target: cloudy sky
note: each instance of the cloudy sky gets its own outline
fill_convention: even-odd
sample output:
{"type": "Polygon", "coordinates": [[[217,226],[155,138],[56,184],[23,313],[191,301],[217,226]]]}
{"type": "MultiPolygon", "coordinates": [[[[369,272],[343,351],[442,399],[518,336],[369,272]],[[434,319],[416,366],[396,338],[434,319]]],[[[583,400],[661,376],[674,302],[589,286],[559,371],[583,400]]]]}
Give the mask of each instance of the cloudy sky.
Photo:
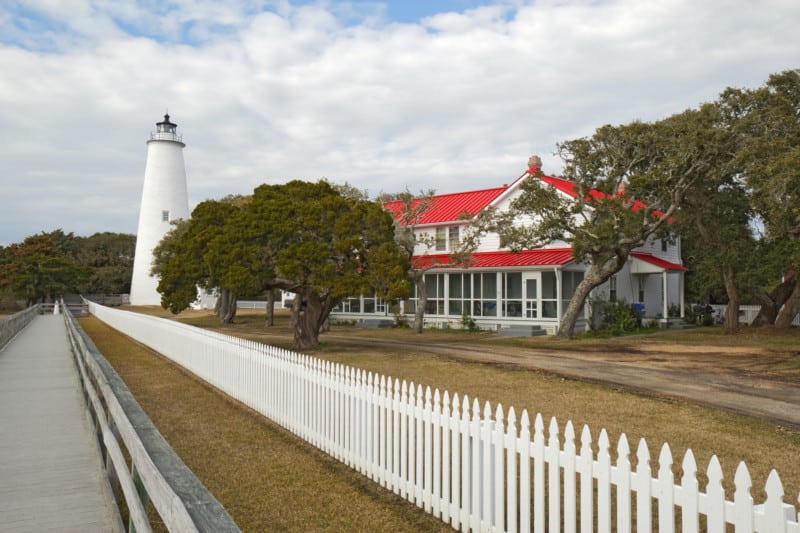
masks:
{"type": "Polygon", "coordinates": [[[321,178],[356,186],[372,194],[432,188],[441,193],[502,185],[520,176],[531,153],[543,156],[545,170],[557,174],[561,164],[553,154],[557,142],[587,135],[603,124],[658,119],[715,98],[726,87],[757,87],[773,72],[800,67],[800,3],[796,0],[417,0],[361,1],[225,0],[3,0],[0,11],[0,245],[21,241],[26,236],[59,228],[82,236],[101,231],[136,233],[148,136],[167,109],[187,145],[184,151],[191,206],[205,199],[250,192],[257,184],[321,178]]]}

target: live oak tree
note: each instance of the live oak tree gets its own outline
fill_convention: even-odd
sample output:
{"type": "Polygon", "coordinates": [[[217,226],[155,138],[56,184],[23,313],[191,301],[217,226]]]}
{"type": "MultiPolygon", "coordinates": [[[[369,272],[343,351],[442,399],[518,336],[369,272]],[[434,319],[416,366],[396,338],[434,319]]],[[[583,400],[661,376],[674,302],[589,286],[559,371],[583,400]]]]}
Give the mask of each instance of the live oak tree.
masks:
{"type": "Polygon", "coordinates": [[[723,286],[726,300],[725,329],[730,333],[737,331],[739,327],[738,315],[743,289],[748,292],[754,279],[754,271],[757,267],[753,260],[757,244],[751,228],[754,214],[743,172],[735,157],[739,140],[731,123],[736,120],[719,101],[703,105],[695,115],[695,128],[707,130],[702,145],[710,163],[688,190],[675,227],[684,236],[685,252],[692,257],[693,276],[723,286]]]}
{"type": "Polygon", "coordinates": [[[726,302],[725,329],[730,332],[738,329],[738,303],[744,299],[761,304],[761,309],[753,324],[788,327],[800,305],[800,289],[793,271],[800,262],[798,239],[800,232],[800,211],[797,206],[800,187],[800,70],[773,74],[763,86],[755,89],[725,89],[717,100],[700,108],[715,118],[703,126],[715,132],[715,139],[704,144],[705,151],[714,154],[714,162],[687,194],[679,217],[685,257],[692,271],[688,279],[688,292],[702,302],[707,297],[726,302]]]}
{"type": "Polygon", "coordinates": [[[417,298],[412,325],[412,331],[416,334],[421,334],[423,330],[425,309],[427,304],[427,294],[425,284],[425,273],[439,265],[435,260],[420,261],[420,257],[428,257],[427,253],[421,255],[414,259],[415,251],[418,244],[430,250],[435,244],[435,237],[426,233],[417,233],[416,229],[420,222],[429,211],[433,203],[434,191],[430,190],[422,192],[415,196],[407,190],[401,193],[381,195],[378,200],[383,205],[389,204],[395,206],[391,210],[395,215],[395,239],[408,261],[409,268],[407,272],[407,276],[410,282],[414,286],[417,298]]]}
{"type": "MultiPolygon", "coordinates": [[[[562,316],[557,335],[570,338],[589,293],[622,269],[632,250],[642,245],[653,236],[668,237],[670,230],[669,223],[682,203],[687,190],[709,167],[712,157],[703,149],[710,133],[707,129],[697,127],[699,110],[689,110],[655,123],[634,122],[626,125],[601,127],[590,137],[564,142],[557,147],[564,164],[564,177],[574,183],[574,196],[566,195],[537,179],[528,179],[521,187],[521,195],[513,200],[509,210],[502,213],[488,213],[492,219],[489,227],[499,233],[502,244],[515,251],[542,246],[555,241],[561,241],[571,246],[575,260],[586,263],[587,269],[562,316]],[[515,222],[522,219],[529,222],[522,224],[515,222]]],[[[531,171],[541,177],[538,167],[531,171]]]]}
{"type": "Polygon", "coordinates": [[[60,229],[48,233],[44,232],[25,238],[22,243],[16,243],[5,247],[0,255],[0,288],[10,290],[18,299],[23,299],[28,306],[69,293],[76,293],[90,275],[89,269],[78,264],[73,255],[73,245],[74,235],[70,233],[66,234],[60,229]]]}
{"type": "MultiPolygon", "coordinates": [[[[442,260],[441,253],[436,251],[436,235],[425,231],[417,231],[435,205],[435,192],[431,189],[414,195],[407,190],[400,193],[380,195],[377,201],[388,208],[395,218],[395,239],[400,248],[409,261],[408,279],[415,289],[416,295],[416,303],[412,328],[413,333],[419,334],[423,333],[424,320],[427,304],[426,273],[445,264],[452,266],[469,267],[472,262],[472,255],[477,248],[483,229],[479,224],[463,225],[458,243],[450,243],[449,250],[442,260]]],[[[471,219],[475,214],[466,212],[460,214],[460,219],[467,220],[471,219]]]]}
{"type": "Polygon", "coordinates": [[[154,251],[153,274],[159,276],[158,291],[162,296],[161,304],[175,314],[187,308],[197,299],[198,289],[217,289],[218,296],[215,314],[226,324],[235,318],[237,295],[251,286],[251,280],[243,268],[232,260],[231,250],[237,246],[236,237],[231,235],[229,224],[239,208],[231,202],[209,200],[199,204],[193,211],[190,219],[181,221],[163,238],[154,251]]]}
{"type": "MultiPolygon", "coordinates": [[[[752,205],[763,226],[763,242],[782,249],[784,263],[779,274],[789,274],[783,283],[769,291],[763,291],[762,296],[772,295],[776,298],[770,305],[781,309],[775,319],[774,326],[787,329],[800,309],[800,284],[795,273],[800,265],[800,70],[789,70],[770,76],[764,86],[752,90],[728,89],[720,99],[737,118],[733,126],[741,141],[735,158],[742,168],[750,190],[752,205]],[[792,291],[783,299],[790,286],[792,291]]],[[[781,279],[777,272],[773,279],[781,279]]]]}
{"type": "Polygon", "coordinates": [[[72,246],[73,250],[72,254],[79,265],[89,268],[89,276],[79,289],[82,294],[126,294],[130,292],[136,235],[107,232],[100,232],[87,237],[75,237],[72,246]]]}
{"type": "Polygon", "coordinates": [[[292,181],[282,185],[262,185],[255,189],[252,200],[244,210],[238,223],[247,249],[242,255],[251,271],[259,276],[264,287],[277,288],[293,292],[297,295],[297,319],[294,325],[294,347],[300,350],[318,345],[320,331],[335,306],[345,297],[373,293],[382,298],[390,299],[403,296],[407,290],[405,274],[408,269],[408,261],[395,242],[393,219],[378,203],[343,194],[325,180],[316,182],[292,181]]]}

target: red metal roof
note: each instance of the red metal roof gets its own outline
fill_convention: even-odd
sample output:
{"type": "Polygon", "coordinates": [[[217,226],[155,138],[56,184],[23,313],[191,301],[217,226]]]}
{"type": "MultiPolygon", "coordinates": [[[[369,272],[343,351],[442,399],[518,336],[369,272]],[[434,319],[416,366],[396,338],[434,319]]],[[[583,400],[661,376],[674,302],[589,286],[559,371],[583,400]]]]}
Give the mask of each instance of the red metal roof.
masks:
{"type": "MultiPolygon", "coordinates": [[[[547,249],[526,250],[516,253],[507,251],[485,252],[473,253],[470,268],[486,268],[538,266],[560,266],[574,261],[571,248],[551,248],[547,249]]],[[[463,265],[455,264],[447,253],[423,256],[415,256],[412,260],[416,268],[427,268],[433,264],[437,264],[436,268],[456,268],[463,265]]]]}
{"type": "Polygon", "coordinates": [[[688,269],[682,265],[676,264],[654,256],[652,254],[640,252],[631,252],[630,256],[641,260],[667,270],[684,271],[688,271],[688,269]]]}
{"type": "MultiPolygon", "coordinates": [[[[459,221],[464,219],[465,215],[472,217],[482,210],[510,187],[506,185],[501,187],[466,192],[438,195],[433,197],[431,206],[416,223],[421,224],[427,224],[459,221]]],[[[400,201],[392,201],[385,204],[386,209],[393,213],[396,217],[400,215],[402,205],[400,201]]],[[[412,209],[420,201],[415,199],[412,204],[412,209]]]]}
{"type": "MultiPolygon", "coordinates": [[[[465,192],[437,195],[433,197],[431,206],[416,223],[421,224],[431,224],[453,222],[472,217],[488,206],[503,193],[509,189],[509,184],[499,187],[465,192]]],[[[573,198],[577,196],[575,189],[576,183],[561,178],[544,175],[539,175],[539,179],[573,198]]],[[[399,200],[385,203],[386,208],[397,217],[401,214],[402,204],[399,200]]],[[[592,188],[587,195],[587,200],[611,197],[607,194],[592,188]]],[[[638,200],[632,200],[630,209],[635,212],[647,205],[638,200]]],[[[539,172],[539,168],[531,168],[516,181],[528,175],[534,176],[539,172]]],[[[663,212],[657,210],[652,212],[654,217],[663,216],[663,212]]],[[[412,203],[412,208],[418,204],[419,200],[415,199],[412,203]]],[[[670,217],[669,222],[674,221],[670,217]]]]}
{"type": "MultiPolygon", "coordinates": [[[[560,178],[548,176],[541,176],[540,179],[556,188],[574,198],[578,195],[575,190],[576,183],[560,178]]],[[[612,196],[593,189],[588,192],[587,199],[590,203],[591,198],[599,199],[602,198],[609,198],[612,196]]],[[[628,200],[631,206],[631,211],[636,212],[645,207],[647,205],[638,200],[628,200]]],[[[661,217],[665,214],[658,210],[653,210],[652,217],[661,217]]],[[[538,169],[533,168],[528,171],[532,174],[538,171],[538,169]]],[[[671,224],[674,220],[671,216],[668,220],[671,224]]]]}

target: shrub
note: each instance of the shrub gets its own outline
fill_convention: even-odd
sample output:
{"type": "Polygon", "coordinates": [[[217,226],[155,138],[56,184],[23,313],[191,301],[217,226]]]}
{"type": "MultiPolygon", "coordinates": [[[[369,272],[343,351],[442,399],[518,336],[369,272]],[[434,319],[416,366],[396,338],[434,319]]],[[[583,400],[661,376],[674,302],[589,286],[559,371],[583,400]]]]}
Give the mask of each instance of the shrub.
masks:
{"type": "Polygon", "coordinates": [[[470,332],[474,332],[480,329],[475,320],[469,315],[466,312],[462,314],[461,321],[462,327],[470,332]]]}
{"type": "Polygon", "coordinates": [[[635,330],[641,326],[641,318],[637,316],[635,310],[624,302],[618,301],[610,301],[603,304],[603,327],[613,334],[618,335],[635,330]]]}

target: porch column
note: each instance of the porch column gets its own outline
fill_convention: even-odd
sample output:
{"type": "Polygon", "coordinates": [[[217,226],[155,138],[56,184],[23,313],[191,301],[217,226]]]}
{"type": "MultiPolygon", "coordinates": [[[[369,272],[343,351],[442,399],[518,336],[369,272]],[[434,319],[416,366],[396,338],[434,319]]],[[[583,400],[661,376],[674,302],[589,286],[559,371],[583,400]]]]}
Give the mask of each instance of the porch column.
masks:
{"type": "Polygon", "coordinates": [[[684,286],[684,273],[682,270],[679,274],[679,288],[680,310],[680,315],[682,319],[685,318],[684,286]]]}
{"type": "Polygon", "coordinates": [[[668,289],[668,271],[665,269],[662,273],[662,288],[664,296],[663,301],[663,314],[662,314],[664,321],[668,321],[669,316],[668,313],[668,300],[669,296],[668,289]]]}
{"type": "Polygon", "coordinates": [[[562,288],[561,277],[562,273],[559,268],[554,269],[556,281],[557,308],[557,319],[560,323],[562,316],[562,288]]]}

